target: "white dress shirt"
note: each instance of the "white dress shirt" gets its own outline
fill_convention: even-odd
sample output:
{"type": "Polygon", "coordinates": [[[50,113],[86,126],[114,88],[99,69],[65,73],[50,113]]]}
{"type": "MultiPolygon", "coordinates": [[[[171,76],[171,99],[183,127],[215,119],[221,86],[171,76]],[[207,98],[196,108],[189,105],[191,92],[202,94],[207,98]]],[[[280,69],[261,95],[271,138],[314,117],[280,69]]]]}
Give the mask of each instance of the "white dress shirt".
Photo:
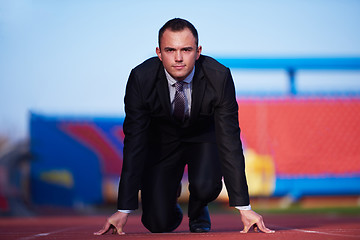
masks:
{"type": "MultiPolygon", "coordinates": [[[[195,68],[194,66],[193,71],[181,82],[184,82],[183,89],[185,97],[185,116],[188,117],[190,116],[191,106],[192,83],[193,75],[194,77],[195,68]]],[[[175,83],[178,81],[172,77],[165,69],[165,73],[168,83],[170,99],[172,110],[173,112],[174,106],[174,100],[176,91],[175,87],[175,83]]]]}

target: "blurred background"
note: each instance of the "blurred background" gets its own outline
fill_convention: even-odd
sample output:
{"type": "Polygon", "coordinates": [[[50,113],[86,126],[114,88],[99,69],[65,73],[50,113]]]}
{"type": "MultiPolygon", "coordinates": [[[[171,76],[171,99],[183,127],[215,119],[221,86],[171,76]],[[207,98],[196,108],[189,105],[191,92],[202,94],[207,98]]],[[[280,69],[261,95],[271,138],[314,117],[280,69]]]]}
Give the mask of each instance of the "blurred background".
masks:
{"type": "MultiPolygon", "coordinates": [[[[199,41],[205,55],[209,55],[231,68],[236,87],[239,106],[239,118],[246,161],[250,192],[255,206],[259,208],[286,208],[298,204],[324,207],[328,206],[360,208],[360,50],[360,2],[356,0],[272,1],[193,1],[171,2],[167,1],[63,0],[0,0],[0,215],[31,215],[39,207],[61,207],[84,209],[106,205],[115,206],[117,189],[122,162],[122,124],[124,116],[123,99],[127,79],[131,69],[146,59],[155,55],[158,30],[168,20],[175,17],[185,18],[194,24],[199,33],[199,41]]],[[[186,173],[181,201],[187,202],[186,173]]],[[[227,202],[225,189],[219,198],[219,202],[227,202]]]]}

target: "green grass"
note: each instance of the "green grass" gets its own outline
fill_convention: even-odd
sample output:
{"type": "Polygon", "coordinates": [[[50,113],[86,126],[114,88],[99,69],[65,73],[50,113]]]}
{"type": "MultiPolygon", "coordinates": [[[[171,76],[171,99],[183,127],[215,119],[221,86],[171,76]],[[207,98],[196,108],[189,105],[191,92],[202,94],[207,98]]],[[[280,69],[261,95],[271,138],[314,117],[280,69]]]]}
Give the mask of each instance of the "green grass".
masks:
{"type": "Polygon", "coordinates": [[[301,206],[297,205],[295,205],[287,208],[281,209],[283,208],[262,209],[255,209],[253,210],[263,214],[324,214],[345,215],[360,215],[360,207],[323,207],[305,208],[301,206]]]}
{"type": "MultiPolygon", "coordinates": [[[[360,216],[360,207],[353,206],[345,207],[313,207],[311,208],[307,207],[303,207],[300,203],[296,203],[286,208],[275,207],[271,208],[267,208],[253,207],[253,210],[260,214],[316,214],[339,215],[347,215],[360,216]]],[[[214,202],[209,204],[209,211],[214,214],[218,213],[231,214],[237,214],[238,210],[223,203],[214,202]]],[[[184,212],[187,211],[187,204],[180,204],[184,212]]]]}

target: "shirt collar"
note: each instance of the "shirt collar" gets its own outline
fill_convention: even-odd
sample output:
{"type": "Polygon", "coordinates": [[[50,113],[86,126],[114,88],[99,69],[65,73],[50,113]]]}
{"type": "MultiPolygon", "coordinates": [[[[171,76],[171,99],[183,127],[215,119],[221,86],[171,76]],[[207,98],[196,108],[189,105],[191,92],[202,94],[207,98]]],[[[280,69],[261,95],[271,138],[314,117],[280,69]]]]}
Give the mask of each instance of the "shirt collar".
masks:
{"type": "MultiPolygon", "coordinates": [[[[167,71],[164,67],[166,77],[170,85],[173,85],[178,81],[172,77],[167,71]]],[[[192,78],[193,80],[195,69],[195,65],[193,69],[191,72],[183,81],[184,82],[189,84],[190,82],[191,84],[192,78]]]]}

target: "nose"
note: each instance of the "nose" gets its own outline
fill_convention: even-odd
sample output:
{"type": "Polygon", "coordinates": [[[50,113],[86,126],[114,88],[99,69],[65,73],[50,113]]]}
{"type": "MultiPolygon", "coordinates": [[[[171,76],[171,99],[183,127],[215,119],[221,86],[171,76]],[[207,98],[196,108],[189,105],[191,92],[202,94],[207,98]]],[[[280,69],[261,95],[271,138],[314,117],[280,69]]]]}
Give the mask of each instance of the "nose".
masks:
{"type": "Polygon", "coordinates": [[[181,51],[176,51],[175,57],[175,61],[179,62],[183,61],[183,59],[181,51]]]}

